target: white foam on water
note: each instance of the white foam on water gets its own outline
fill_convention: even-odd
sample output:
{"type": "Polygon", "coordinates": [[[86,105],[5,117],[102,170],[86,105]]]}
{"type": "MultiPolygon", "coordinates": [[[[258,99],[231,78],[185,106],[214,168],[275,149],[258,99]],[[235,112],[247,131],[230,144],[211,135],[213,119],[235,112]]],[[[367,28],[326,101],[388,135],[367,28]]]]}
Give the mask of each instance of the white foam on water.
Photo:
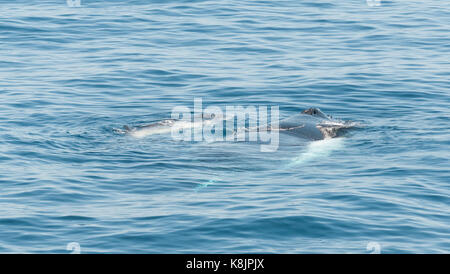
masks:
{"type": "Polygon", "coordinates": [[[216,180],[208,180],[210,181],[201,184],[197,186],[194,190],[196,192],[200,191],[200,190],[205,188],[209,185],[216,183],[216,180]]]}
{"type": "Polygon", "coordinates": [[[312,142],[308,145],[306,149],[302,154],[295,158],[290,162],[288,166],[293,166],[300,165],[314,161],[326,158],[330,156],[332,152],[342,149],[344,145],[344,138],[329,138],[331,139],[326,139],[312,142]]]}

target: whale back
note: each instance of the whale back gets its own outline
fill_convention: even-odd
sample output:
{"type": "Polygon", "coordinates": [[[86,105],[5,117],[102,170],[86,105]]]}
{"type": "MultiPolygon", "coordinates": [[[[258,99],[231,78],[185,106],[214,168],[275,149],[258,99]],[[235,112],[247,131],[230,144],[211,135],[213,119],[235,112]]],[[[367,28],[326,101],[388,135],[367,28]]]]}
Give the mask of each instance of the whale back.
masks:
{"type": "Polygon", "coordinates": [[[333,119],[332,117],[327,115],[317,108],[311,108],[303,111],[301,113],[280,121],[279,127],[281,132],[294,135],[300,137],[313,140],[319,140],[331,138],[339,136],[339,131],[344,128],[349,128],[353,124],[333,119]]]}
{"type": "Polygon", "coordinates": [[[279,123],[280,132],[289,134],[297,136],[302,138],[314,140],[319,140],[324,139],[324,135],[317,126],[321,121],[321,119],[310,115],[304,114],[298,114],[283,120],[279,123]]]}
{"type": "MultiPolygon", "coordinates": [[[[342,129],[353,127],[354,123],[347,121],[336,120],[322,112],[319,108],[309,108],[295,115],[280,121],[278,126],[280,133],[288,134],[292,136],[310,140],[319,140],[331,138],[339,136],[342,129]]],[[[124,126],[125,131],[119,131],[122,132],[127,133],[136,138],[142,138],[149,135],[171,133],[173,125],[182,128],[189,128],[193,126],[193,123],[180,120],[170,119],[165,120],[142,126],[132,127],[124,126]]],[[[201,123],[213,121],[212,117],[206,117],[204,115],[201,123]]]]}

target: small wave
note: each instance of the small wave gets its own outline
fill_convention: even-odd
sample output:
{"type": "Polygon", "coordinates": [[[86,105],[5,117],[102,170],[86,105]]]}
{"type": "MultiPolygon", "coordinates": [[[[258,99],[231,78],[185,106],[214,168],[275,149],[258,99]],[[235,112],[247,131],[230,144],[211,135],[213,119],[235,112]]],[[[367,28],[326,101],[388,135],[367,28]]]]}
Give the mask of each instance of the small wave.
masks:
{"type": "Polygon", "coordinates": [[[216,183],[216,180],[212,179],[213,180],[210,180],[207,182],[200,184],[196,187],[195,187],[194,191],[196,192],[200,191],[200,190],[205,188],[209,185],[216,183]]]}

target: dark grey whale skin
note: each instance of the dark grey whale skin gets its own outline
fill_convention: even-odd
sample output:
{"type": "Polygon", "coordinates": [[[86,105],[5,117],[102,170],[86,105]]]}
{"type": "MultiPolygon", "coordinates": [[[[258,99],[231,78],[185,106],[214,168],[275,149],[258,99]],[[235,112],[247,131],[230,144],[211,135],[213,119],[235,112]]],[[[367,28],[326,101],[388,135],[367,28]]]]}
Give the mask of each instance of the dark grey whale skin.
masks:
{"type": "Polygon", "coordinates": [[[329,121],[332,121],[332,119],[317,108],[312,108],[305,110],[301,113],[280,121],[279,126],[279,131],[285,133],[297,136],[305,139],[316,140],[321,140],[325,138],[324,133],[317,127],[322,123],[329,121]]]}
{"type": "MultiPolygon", "coordinates": [[[[339,125],[342,122],[334,120],[329,116],[325,114],[318,108],[311,108],[301,112],[301,113],[280,121],[278,127],[279,132],[294,136],[298,138],[310,140],[321,140],[327,137],[324,133],[325,132],[324,128],[339,130],[340,128],[345,127],[343,124],[339,125]],[[334,124],[323,124],[326,122],[337,122],[334,124]]],[[[178,120],[170,119],[146,125],[131,128],[127,126],[124,126],[125,132],[129,133],[138,130],[161,127],[169,128],[178,120]]]]}

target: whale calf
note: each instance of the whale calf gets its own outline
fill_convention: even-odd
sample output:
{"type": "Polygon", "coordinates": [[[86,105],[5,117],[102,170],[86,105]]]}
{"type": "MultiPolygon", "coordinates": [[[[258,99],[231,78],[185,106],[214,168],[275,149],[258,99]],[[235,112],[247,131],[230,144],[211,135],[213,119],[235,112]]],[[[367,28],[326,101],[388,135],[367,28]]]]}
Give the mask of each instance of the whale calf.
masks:
{"type": "MultiPolygon", "coordinates": [[[[288,134],[300,138],[312,140],[320,140],[332,138],[339,136],[342,131],[355,126],[354,122],[334,119],[330,116],[325,114],[318,108],[309,108],[295,115],[280,121],[277,128],[269,127],[266,127],[273,131],[277,130],[281,133],[288,134]]],[[[118,132],[124,133],[136,138],[142,138],[150,135],[171,133],[174,126],[178,129],[191,128],[199,128],[215,121],[214,118],[219,118],[212,116],[202,116],[202,119],[195,122],[185,121],[187,120],[168,119],[145,125],[133,127],[124,126],[124,130],[118,130],[118,132]]],[[[244,132],[261,130],[262,127],[258,127],[236,131],[244,132]]]]}

